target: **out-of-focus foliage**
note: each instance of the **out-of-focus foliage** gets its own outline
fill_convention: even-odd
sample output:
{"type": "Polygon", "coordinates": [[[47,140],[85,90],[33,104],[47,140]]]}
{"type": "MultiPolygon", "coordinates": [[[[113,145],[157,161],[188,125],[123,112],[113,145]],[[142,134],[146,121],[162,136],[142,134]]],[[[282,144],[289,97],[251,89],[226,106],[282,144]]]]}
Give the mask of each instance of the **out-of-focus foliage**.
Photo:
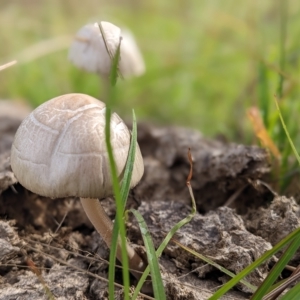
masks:
{"type": "MultiPolygon", "coordinates": [[[[82,92],[97,97],[101,94],[101,81],[97,75],[85,73],[75,68],[67,59],[67,46],[78,29],[86,23],[101,20],[109,21],[119,26],[126,26],[134,33],[146,61],[147,73],[141,77],[118,82],[119,97],[117,111],[123,117],[130,116],[133,106],[139,120],[150,120],[166,124],[175,123],[179,125],[192,126],[207,134],[223,133],[236,140],[252,141],[244,135],[251,126],[245,116],[247,107],[259,104],[259,95],[264,92],[270,100],[270,110],[276,112],[272,97],[277,92],[280,49],[279,45],[280,27],[280,1],[267,0],[263,1],[246,0],[238,3],[234,0],[201,1],[193,0],[182,1],[130,0],[101,1],[91,0],[80,1],[40,0],[1,0],[0,5],[0,64],[13,59],[19,59],[19,64],[0,73],[0,97],[5,98],[24,98],[35,106],[57,95],[72,92],[82,92]],[[263,79],[267,77],[268,88],[264,91],[263,79]],[[45,51],[50,53],[41,56],[45,51]],[[262,77],[262,65],[264,73],[262,77]]],[[[283,88],[288,92],[288,100],[295,114],[299,108],[299,87],[292,80],[298,81],[300,14],[300,1],[289,0],[288,11],[285,72],[289,79],[285,80],[283,88]]]]}

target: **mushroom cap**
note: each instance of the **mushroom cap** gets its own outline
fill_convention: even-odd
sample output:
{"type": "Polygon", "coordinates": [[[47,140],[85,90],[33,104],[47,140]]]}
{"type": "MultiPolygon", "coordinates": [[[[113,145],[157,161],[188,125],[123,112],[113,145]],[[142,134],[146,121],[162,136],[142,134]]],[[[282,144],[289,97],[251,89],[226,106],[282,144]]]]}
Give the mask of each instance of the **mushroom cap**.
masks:
{"type": "Polygon", "coordinates": [[[121,45],[120,58],[119,67],[121,74],[125,77],[135,76],[139,76],[145,73],[145,64],[141,53],[135,40],[133,35],[130,31],[126,29],[122,29],[121,32],[122,40],[121,45]]]}
{"type": "MultiPolygon", "coordinates": [[[[108,155],[105,140],[105,104],[90,96],[83,94],[66,94],[47,101],[38,107],[24,119],[16,133],[11,152],[11,164],[13,172],[20,183],[29,190],[37,194],[54,198],[73,196],[97,198],[103,198],[113,194],[108,155]]],[[[123,174],[128,155],[131,138],[130,132],[125,124],[117,114],[113,113],[111,117],[111,142],[119,178],[122,179],[123,174]]],[[[131,187],[135,186],[142,177],[144,170],[143,160],[140,150],[137,144],[131,187]]]]}
{"type": "MultiPolygon", "coordinates": [[[[87,24],[78,31],[71,45],[69,52],[69,60],[79,68],[89,72],[98,73],[107,77],[110,73],[111,65],[111,59],[108,53],[101,34],[98,23],[93,24],[87,24]]],[[[108,22],[103,21],[101,24],[104,31],[108,49],[113,56],[116,52],[120,41],[120,37],[122,37],[120,52],[119,71],[124,77],[137,76],[142,75],[145,71],[145,65],[141,54],[132,34],[127,30],[122,30],[118,27],[108,22]]]]}

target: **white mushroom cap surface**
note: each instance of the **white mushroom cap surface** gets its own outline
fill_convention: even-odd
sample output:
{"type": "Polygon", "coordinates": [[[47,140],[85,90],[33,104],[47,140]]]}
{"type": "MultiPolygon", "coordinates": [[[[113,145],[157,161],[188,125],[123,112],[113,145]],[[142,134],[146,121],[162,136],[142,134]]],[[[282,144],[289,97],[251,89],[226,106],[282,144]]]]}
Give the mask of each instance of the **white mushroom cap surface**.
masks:
{"type": "MultiPolygon", "coordinates": [[[[54,198],[72,196],[98,198],[102,198],[112,194],[112,187],[108,155],[105,142],[105,104],[95,98],[82,94],[67,94],[55,98],[44,103],[34,110],[21,124],[16,134],[11,153],[11,166],[19,182],[27,189],[37,194],[54,198]]],[[[113,148],[118,174],[121,179],[127,160],[131,137],[130,131],[118,115],[114,113],[111,117],[111,143],[113,148]]],[[[142,156],[137,144],[134,169],[132,176],[131,187],[136,186],[143,174],[144,169],[142,156]]]]}
{"type": "MultiPolygon", "coordinates": [[[[71,45],[69,52],[69,58],[71,62],[79,68],[87,71],[97,73],[106,76],[110,75],[111,63],[111,58],[107,52],[99,27],[98,23],[93,24],[88,24],[81,28],[77,33],[74,40],[71,45]]],[[[145,65],[141,54],[132,34],[127,31],[121,32],[120,28],[108,22],[101,22],[101,23],[105,36],[108,48],[111,54],[115,55],[117,49],[120,41],[120,37],[122,37],[120,52],[119,71],[123,77],[129,77],[142,75],[145,71],[145,65]]]]}
{"type": "Polygon", "coordinates": [[[135,76],[139,76],[145,73],[145,64],[143,58],[136,42],[132,33],[128,30],[122,29],[121,32],[122,38],[120,55],[120,59],[119,68],[121,73],[124,77],[135,76]]]}

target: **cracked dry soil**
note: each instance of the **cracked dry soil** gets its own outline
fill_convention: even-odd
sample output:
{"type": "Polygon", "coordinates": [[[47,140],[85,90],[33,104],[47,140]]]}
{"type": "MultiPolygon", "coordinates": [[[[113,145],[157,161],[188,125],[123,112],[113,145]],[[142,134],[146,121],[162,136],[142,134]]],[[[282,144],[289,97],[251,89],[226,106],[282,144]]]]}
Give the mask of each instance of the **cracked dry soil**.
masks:
{"type": "MultiPolygon", "coordinates": [[[[193,178],[191,182],[197,203],[198,211],[192,221],[177,232],[175,237],[176,241],[213,260],[234,273],[239,272],[269,249],[287,234],[299,226],[300,208],[293,198],[274,195],[263,185],[259,184],[260,180],[267,180],[270,170],[267,153],[259,147],[239,145],[218,140],[205,139],[198,131],[177,127],[156,127],[150,124],[140,123],[138,127],[138,140],[144,159],[145,173],[141,182],[130,194],[128,206],[138,209],[145,219],[156,247],[160,244],[165,235],[172,226],[191,212],[189,192],[185,185],[189,169],[186,149],[191,148],[194,164],[193,178]]],[[[50,292],[56,299],[107,299],[108,295],[106,279],[107,277],[109,252],[105,244],[89,222],[77,198],[59,199],[50,199],[31,193],[18,184],[9,164],[10,149],[14,134],[24,116],[29,112],[27,108],[12,102],[0,101],[0,300],[27,299],[49,299],[50,292]]],[[[168,300],[208,299],[219,286],[228,280],[228,276],[189,253],[177,244],[170,242],[159,261],[168,300]]],[[[130,216],[127,223],[128,238],[136,249],[143,252],[141,235],[136,221],[130,216]]],[[[246,278],[253,285],[260,284],[274,263],[272,258],[246,278]]],[[[223,299],[249,299],[250,295],[248,288],[239,284],[235,289],[227,294],[223,299]]],[[[101,200],[109,216],[114,219],[115,207],[113,199],[108,198],[101,200]]],[[[117,288],[115,299],[122,299],[122,288],[117,288]]],[[[121,285],[121,271],[116,269],[116,281],[121,285]]],[[[299,262],[299,255],[295,256],[291,264],[299,262]]]]}

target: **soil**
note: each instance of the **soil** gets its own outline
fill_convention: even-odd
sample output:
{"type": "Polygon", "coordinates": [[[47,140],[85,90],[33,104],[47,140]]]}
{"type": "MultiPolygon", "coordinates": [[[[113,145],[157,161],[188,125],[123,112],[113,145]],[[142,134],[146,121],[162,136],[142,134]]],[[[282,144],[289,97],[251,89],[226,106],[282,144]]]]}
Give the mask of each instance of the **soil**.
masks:
{"type": "MultiPolygon", "coordinates": [[[[179,246],[181,244],[211,259],[232,272],[237,273],[250,264],[300,224],[300,208],[293,198],[276,195],[267,183],[270,170],[269,157],[265,150],[255,146],[238,145],[219,139],[212,140],[204,137],[197,131],[179,127],[160,127],[141,123],[138,127],[138,141],[144,157],[145,174],[139,185],[131,191],[127,207],[137,208],[145,219],[150,231],[155,247],[158,247],[167,232],[179,221],[187,216],[191,211],[191,201],[186,181],[190,169],[187,152],[190,147],[193,158],[193,177],[191,181],[197,205],[197,212],[191,222],[180,229],[175,236],[176,243],[170,242],[160,259],[160,265],[168,299],[180,300],[191,299],[208,299],[229,277],[214,267],[204,262],[179,246]]],[[[10,167],[10,150],[14,135],[21,121],[30,109],[16,103],[1,101],[0,106],[0,300],[25,299],[51,299],[52,295],[57,299],[108,299],[107,279],[109,251],[101,238],[91,225],[76,198],[52,199],[39,196],[23,188],[17,181],[10,167]]],[[[143,252],[143,245],[141,235],[135,218],[130,215],[127,224],[128,237],[134,247],[143,252]]],[[[246,278],[252,285],[260,285],[277,258],[275,258],[269,260],[246,278]]],[[[239,285],[222,299],[249,299],[251,294],[248,288],[243,285],[239,285]]],[[[113,219],[115,214],[115,205],[112,197],[101,200],[109,216],[113,219]]],[[[121,273],[119,267],[116,271],[116,282],[121,284],[121,273]]],[[[115,299],[122,299],[122,288],[117,288],[115,299]]],[[[296,256],[291,263],[297,264],[300,256],[296,256]]]]}

